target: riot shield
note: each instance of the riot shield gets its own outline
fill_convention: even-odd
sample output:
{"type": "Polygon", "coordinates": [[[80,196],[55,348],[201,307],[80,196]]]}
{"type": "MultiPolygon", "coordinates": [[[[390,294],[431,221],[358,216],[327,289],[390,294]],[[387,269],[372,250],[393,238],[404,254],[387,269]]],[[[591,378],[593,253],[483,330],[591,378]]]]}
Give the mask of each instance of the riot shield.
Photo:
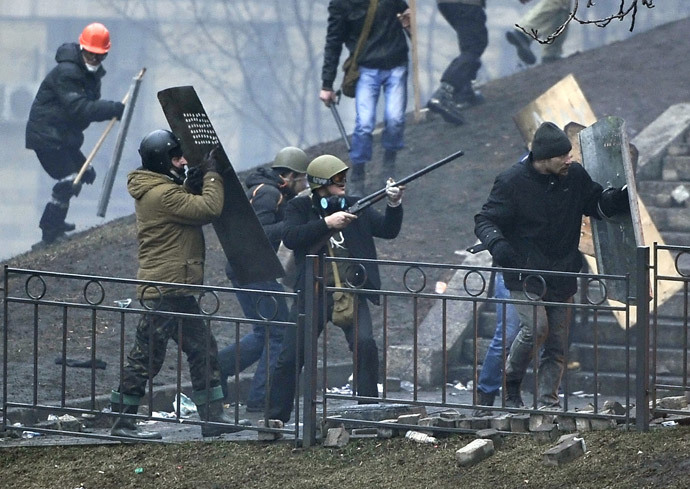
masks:
{"type": "Polygon", "coordinates": [[[220,146],[218,158],[221,165],[225,191],[224,207],[221,216],[212,223],[225,254],[235,273],[238,282],[242,285],[250,283],[275,279],[284,275],[284,270],[245,194],[244,190],[192,85],[169,88],[158,92],[158,98],[172,131],[180,138],[186,159],[193,166],[200,164],[207,153],[216,146],[220,146]]]}

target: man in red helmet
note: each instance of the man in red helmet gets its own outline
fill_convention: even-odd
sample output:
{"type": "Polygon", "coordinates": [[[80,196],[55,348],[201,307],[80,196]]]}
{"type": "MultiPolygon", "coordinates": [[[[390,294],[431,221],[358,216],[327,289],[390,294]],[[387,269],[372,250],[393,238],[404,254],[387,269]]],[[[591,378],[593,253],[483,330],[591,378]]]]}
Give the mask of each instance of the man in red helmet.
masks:
{"type": "MultiPolygon", "coordinates": [[[[55,58],[58,64],[46,76],[40,86],[31,108],[26,129],[26,147],[35,151],[40,163],[47,173],[57,181],[52,190],[51,200],[47,203],[39,224],[43,242],[49,244],[75,228],[74,224],[65,222],[70,199],[80,191],[72,184],[86,159],[80,148],[84,139],[83,132],[91,123],[121,117],[125,106],[121,102],[100,100],[101,78],[106,74],[101,64],[111,47],[110,36],[106,27],[99,23],[92,23],[83,30],[79,38],[79,43],[65,43],[58,48],[55,58]]],[[[90,166],[80,181],[92,185],[96,176],[94,168],[90,166]]]]}

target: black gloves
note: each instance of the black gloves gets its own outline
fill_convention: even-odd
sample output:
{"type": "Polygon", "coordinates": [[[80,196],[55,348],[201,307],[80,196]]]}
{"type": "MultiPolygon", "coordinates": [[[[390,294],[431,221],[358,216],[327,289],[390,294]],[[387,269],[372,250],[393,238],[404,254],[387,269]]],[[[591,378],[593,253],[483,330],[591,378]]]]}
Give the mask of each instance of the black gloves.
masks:
{"type": "Polygon", "coordinates": [[[203,187],[203,180],[204,172],[201,167],[197,166],[198,167],[188,167],[185,180],[184,185],[191,194],[201,195],[203,187]]]}
{"type": "Polygon", "coordinates": [[[500,239],[492,244],[489,250],[496,263],[502,267],[511,268],[520,268],[520,263],[519,258],[517,253],[509,242],[504,239],[500,239]]]}
{"type": "Polygon", "coordinates": [[[222,164],[218,160],[218,155],[220,150],[220,146],[216,146],[205,156],[202,165],[205,172],[211,172],[222,173],[222,164]]]}
{"type": "Polygon", "coordinates": [[[607,188],[601,195],[599,202],[599,210],[602,217],[606,218],[610,218],[618,214],[624,213],[629,211],[629,202],[627,185],[625,185],[621,188],[607,188]]]}
{"type": "Polygon", "coordinates": [[[119,102],[113,102],[114,104],[114,112],[113,117],[114,117],[118,120],[120,120],[123,114],[125,106],[123,103],[119,102]]]}
{"type": "Polygon", "coordinates": [[[90,185],[94,183],[96,176],[96,172],[93,166],[89,166],[82,176],[81,181],[86,184],[90,185]]]}

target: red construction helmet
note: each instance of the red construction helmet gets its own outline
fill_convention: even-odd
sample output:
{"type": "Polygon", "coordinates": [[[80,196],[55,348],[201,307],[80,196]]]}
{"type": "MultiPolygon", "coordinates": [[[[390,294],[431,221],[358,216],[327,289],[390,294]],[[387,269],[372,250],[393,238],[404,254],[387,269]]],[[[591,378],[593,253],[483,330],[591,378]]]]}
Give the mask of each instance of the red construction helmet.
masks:
{"type": "Polygon", "coordinates": [[[79,37],[79,43],[84,50],[98,54],[104,54],[108,52],[111,46],[109,31],[103,24],[95,22],[86,26],[79,37]]]}

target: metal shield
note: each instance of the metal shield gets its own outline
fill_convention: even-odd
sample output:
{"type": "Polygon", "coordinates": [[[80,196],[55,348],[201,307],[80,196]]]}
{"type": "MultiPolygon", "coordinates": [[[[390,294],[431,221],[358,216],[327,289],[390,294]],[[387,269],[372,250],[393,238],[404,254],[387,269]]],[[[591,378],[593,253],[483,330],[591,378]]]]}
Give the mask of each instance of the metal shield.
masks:
{"type": "Polygon", "coordinates": [[[224,207],[221,216],[212,223],[225,254],[235,273],[237,281],[242,285],[250,283],[275,279],[284,275],[284,270],[263,229],[227,156],[198,96],[193,86],[180,86],[166,89],[158,92],[158,98],[172,131],[180,138],[186,159],[193,166],[200,164],[211,149],[219,145],[218,158],[221,165],[225,191],[224,207]]]}

